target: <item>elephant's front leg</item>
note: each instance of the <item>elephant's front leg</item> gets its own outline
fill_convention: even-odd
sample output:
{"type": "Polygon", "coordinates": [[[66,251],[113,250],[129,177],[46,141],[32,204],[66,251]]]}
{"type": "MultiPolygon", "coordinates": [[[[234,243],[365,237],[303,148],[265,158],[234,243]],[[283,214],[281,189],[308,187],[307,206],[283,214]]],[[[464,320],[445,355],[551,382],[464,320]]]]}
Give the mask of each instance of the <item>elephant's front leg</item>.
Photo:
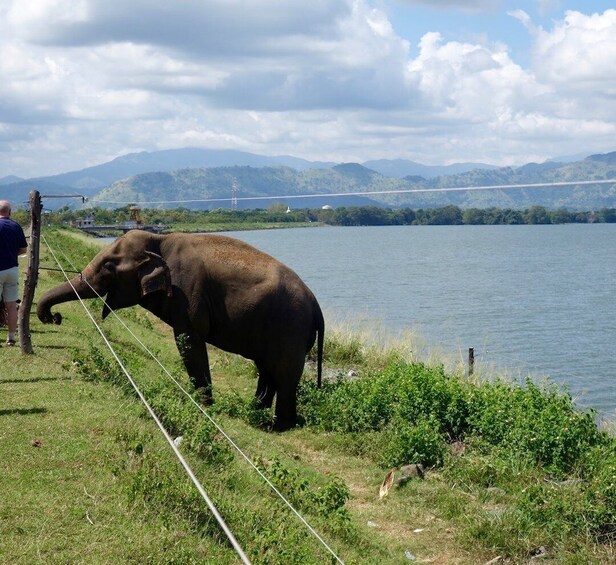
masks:
{"type": "Polygon", "coordinates": [[[206,343],[192,333],[184,332],[176,332],[174,329],[174,334],[177,347],[183,361],[189,377],[195,388],[201,395],[201,400],[204,405],[211,405],[213,401],[212,396],[211,376],[207,351],[206,343]]]}

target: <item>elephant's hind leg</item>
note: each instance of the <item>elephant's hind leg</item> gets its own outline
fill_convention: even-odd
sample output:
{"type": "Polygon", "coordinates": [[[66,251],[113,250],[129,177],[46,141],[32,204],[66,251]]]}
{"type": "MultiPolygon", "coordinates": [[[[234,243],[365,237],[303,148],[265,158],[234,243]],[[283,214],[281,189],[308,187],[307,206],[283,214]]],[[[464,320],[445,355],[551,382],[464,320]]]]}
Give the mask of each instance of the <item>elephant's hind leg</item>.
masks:
{"type": "Polygon", "coordinates": [[[284,431],[293,428],[298,424],[297,409],[297,388],[303,371],[304,363],[304,357],[292,363],[288,363],[278,369],[274,377],[277,384],[275,414],[274,431],[284,431]]]}
{"type": "Polygon", "coordinates": [[[271,408],[276,391],[275,382],[272,377],[271,373],[263,362],[255,361],[259,376],[255,396],[257,404],[260,408],[271,408]]]}

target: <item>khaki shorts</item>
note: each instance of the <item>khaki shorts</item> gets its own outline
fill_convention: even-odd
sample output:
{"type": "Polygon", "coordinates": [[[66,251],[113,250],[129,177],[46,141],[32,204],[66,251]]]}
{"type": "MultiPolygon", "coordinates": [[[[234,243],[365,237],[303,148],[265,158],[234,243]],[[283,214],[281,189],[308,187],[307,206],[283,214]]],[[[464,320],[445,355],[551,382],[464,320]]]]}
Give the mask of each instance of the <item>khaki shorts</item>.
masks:
{"type": "Polygon", "coordinates": [[[0,272],[0,297],[6,302],[16,302],[18,298],[19,268],[14,266],[13,268],[1,271],[0,272]]]}

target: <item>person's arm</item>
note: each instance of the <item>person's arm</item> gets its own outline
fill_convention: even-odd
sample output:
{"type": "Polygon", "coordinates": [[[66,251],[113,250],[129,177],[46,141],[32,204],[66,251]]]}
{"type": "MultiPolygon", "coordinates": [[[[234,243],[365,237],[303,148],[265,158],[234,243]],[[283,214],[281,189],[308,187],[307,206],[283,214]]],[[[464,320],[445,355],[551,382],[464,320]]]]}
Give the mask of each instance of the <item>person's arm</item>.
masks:
{"type": "Polygon", "coordinates": [[[19,239],[22,240],[17,243],[21,246],[18,249],[18,256],[23,255],[26,253],[28,246],[27,239],[26,241],[25,235],[21,229],[21,235],[19,239]]]}

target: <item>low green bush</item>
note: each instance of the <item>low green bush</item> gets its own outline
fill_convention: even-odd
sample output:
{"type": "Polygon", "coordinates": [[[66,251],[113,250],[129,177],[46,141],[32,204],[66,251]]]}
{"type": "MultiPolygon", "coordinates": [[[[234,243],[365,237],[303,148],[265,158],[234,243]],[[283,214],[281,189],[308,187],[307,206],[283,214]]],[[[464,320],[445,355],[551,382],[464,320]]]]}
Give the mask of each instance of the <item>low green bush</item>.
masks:
{"type": "Polygon", "coordinates": [[[607,436],[596,428],[593,411],[583,412],[577,410],[570,396],[553,385],[539,386],[529,380],[522,386],[500,381],[475,384],[446,373],[442,367],[432,368],[420,363],[406,363],[399,360],[390,363],[383,371],[374,371],[361,378],[350,380],[341,379],[328,383],[320,391],[310,380],[301,384],[299,396],[301,410],[308,424],[325,430],[348,434],[383,432],[382,450],[374,456],[385,464],[419,462],[430,465],[441,465],[446,444],[456,440],[474,440],[488,451],[496,449],[528,458],[558,475],[570,472],[582,462],[585,453],[592,447],[603,443],[607,436]],[[427,435],[423,443],[419,438],[423,434],[427,435]],[[422,448],[411,447],[423,444],[422,448]]]}
{"type": "Polygon", "coordinates": [[[446,451],[446,446],[440,428],[439,422],[432,416],[413,423],[404,419],[400,416],[396,416],[388,425],[381,435],[382,441],[381,453],[377,460],[383,467],[392,467],[401,465],[411,462],[420,462],[427,466],[440,466],[443,462],[446,451]]]}
{"type": "Polygon", "coordinates": [[[590,448],[603,442],[605,437],[596,427],[593,411],[585,412],[578,411],[569,395],[557,389],[555,385],[539,386],[527,379],[525,387],[500,382],[479,384],[477,392],[472,398],[472,412],[469,418],[469,430],[474,434],[482,437],[489,445],[501,447],[509,451],[530,454],[537,463],[545,466],[554,473],[561,474],[571,471],[582,460],[583,456],[590,448]]]}
{"type": "Polygon", "coordinates": [[[303,405],[316,404],[316,408],[308,406],[304,414],[308,421],[330,431],[357,432],[383,429],[393,420],[412,423],[428,418],[433,418],[442,434],[450,438],[457,437],[465,431],[468,409],[463,383],[457,378],[446,374],[442,367],[430,368],[420,363],[410,364],[395,360],[382,371],[374,371],[362,378],[349,381],[341,379],[327,385],[327,392],[320,394],[315,392],[314,385],[304,384],[300,393],[303,405]]]}
{"type": "Polygon", "coordinates": [[[350,490],[342,479],[334,475],[330,475],[327,482],[322,488],[315,489],[306,478],[302,476],[298,470],[289,467],[276,458],[271,462],[258,461],[258,465],[276,487],[295,508],[326,519],[328,528],[339,534],[353,535],[354,531],[349,512],[345,506],[350,496],[350,490]]]}

